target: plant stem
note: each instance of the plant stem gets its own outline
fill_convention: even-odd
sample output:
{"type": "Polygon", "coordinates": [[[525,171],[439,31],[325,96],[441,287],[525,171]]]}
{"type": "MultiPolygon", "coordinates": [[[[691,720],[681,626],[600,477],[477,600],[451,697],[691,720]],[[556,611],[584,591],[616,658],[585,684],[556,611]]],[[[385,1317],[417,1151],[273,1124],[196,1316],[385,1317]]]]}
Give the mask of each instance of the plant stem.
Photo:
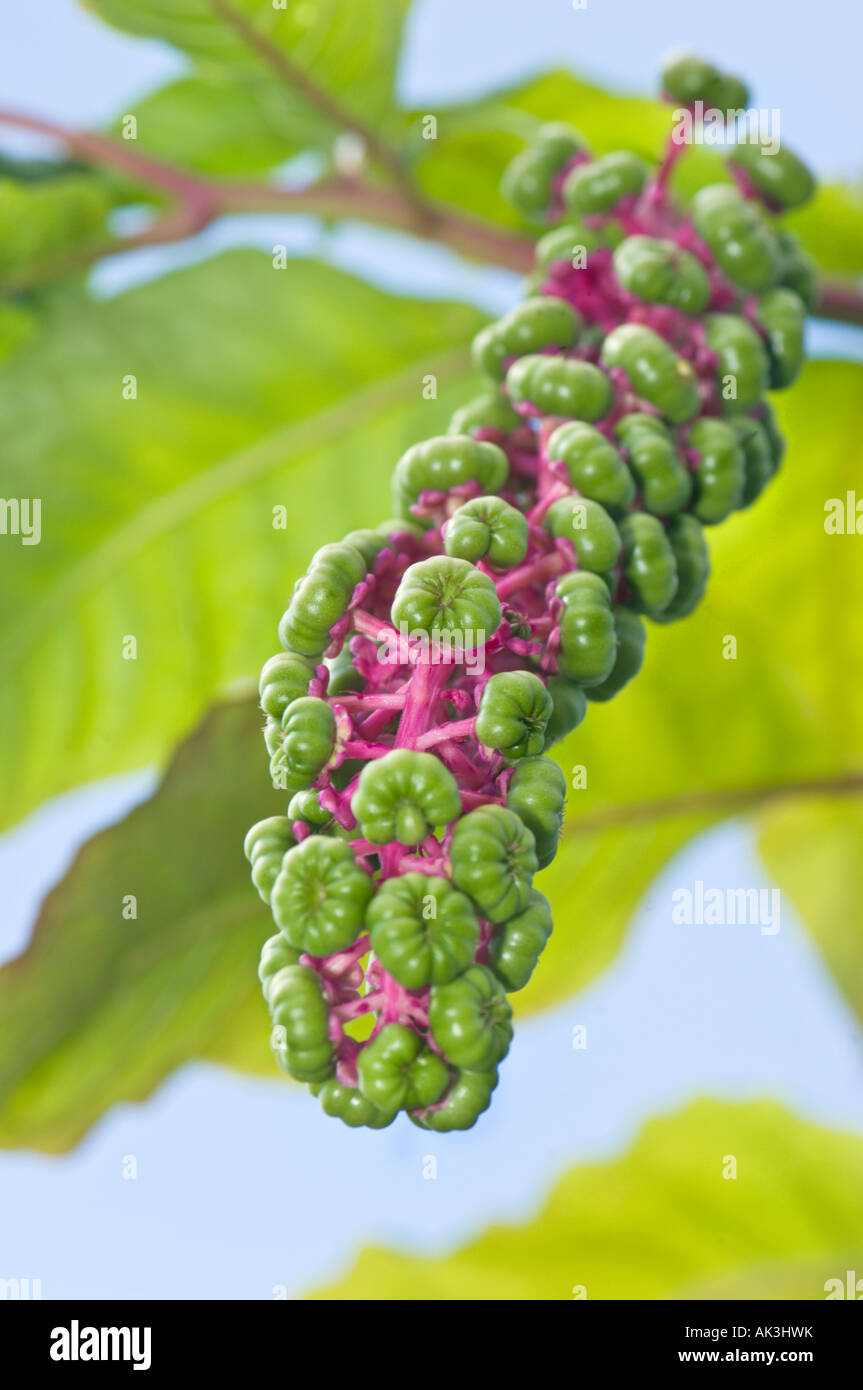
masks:
{"type": "MultiPolygon", "coordinates": [[[[52,137],[87,164],[115,170],[176,200],[176,206],[140,233],[110,239],[46,263],[6,284],[9,290],[18,291],[71,272],[83,270],[104,257],[152,245],[167,244],[198,233],[222,214],[272,211],[316,216],[329,220],[352,219],[410,234],[442,245],[468,258],[526,274],[533,266],[534,243],[524,236],[437,203],[417,204],[415,193],[409,197],[403,188],[383,189],[346,176],[329,178],[307,188],[286,190],[258,180],[214,180],[136,151],[126,143],[100,134],[73,130],[13,111],[0,110],[0,122],[52,137]]],[[[818,317],[863,326],[863,292],[843,281],[822,280],[815,312],[818,317]]]]}
{"type": "Polygon", "coordinates": [[[627,827],[679,816],[731,812],[765,804],[772,801],[802,797],[852,796],[863,793],[863,771],[855,771],[828,777],[792,780],[749,787],[723,788],[685,792],[662,798],[610,807],[567,822],[563,832],[568,835],[580,835],[627,827]]]}
{"type": "Polygon", "coordinates": [[[274,73],[339,131],[354,133],[361,139],[376,163],[388,171],[420,216],[424,215],[422,200],[412,185],[400,156],[359,115],[345,107],[324,88],[319,86],[288,54],[252,23],[227,0],[207,0],[211,10],[222,19],[249,48],[258,54],[274,73]]]}

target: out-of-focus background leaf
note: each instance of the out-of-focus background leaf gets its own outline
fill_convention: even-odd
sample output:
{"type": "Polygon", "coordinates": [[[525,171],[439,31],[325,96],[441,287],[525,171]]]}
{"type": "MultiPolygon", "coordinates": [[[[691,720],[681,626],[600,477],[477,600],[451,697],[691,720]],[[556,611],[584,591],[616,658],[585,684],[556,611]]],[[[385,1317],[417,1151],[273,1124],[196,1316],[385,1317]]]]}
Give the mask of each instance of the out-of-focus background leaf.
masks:
{"type": "Polygon", "coordinates": [[[832,977],[859,1019],[863,1020],[863,825],[863,809],[858,798],[823,798],[775,805],[762,811],[758,819],[758,847],[768,873],[787,895],[801,919],[809,925],[832,977]]]}
{"type": "Polygon", "coordinates": [[[441,428],[468,388],[468,343],[483,318],[467,307],[394,298],[333,269],[298,261],[279,271],[261,253],[233,252],[100,304],[71,291],[53,298],[46,332],[24,348],[0,378],[0,412],[4,420],[4,486],[9,495],[42,498],[42,543],[0,548],[0,587],[17,595],[0,622],[0,783],[4,788],[0,822],[9,825],[46,797],[94,778],[164,760],[176,739],[195,724],[214,696],[235,680],[253,677],[276,644],[276,625],[295,580],[318,545],[387,515],[392,464],[410,443],[441,428]],[[437,400],[424,400],[423,377],[437,377],[437,400]],[[122,659],[124,636],[137,639],[137,660],[122,659]],[[123,399],[124,377],[137,377],[138,399],[123,399]],[[273,529],[273,507],[287,510],[287,529],[273,529]]]}
{"type": "Polygon", "coordinates": [[[803,1124],[779,1106],[765,1101],[737,1106],[702,1099],[677,1115],[651,1120],[629,1153],[615,1162],[575,1167],[557,1183],[539,1213],[522,1226],[494,1226],[465,1247],[442,1257],[419,1257],[376,1248],[364,1249],[345,1278],[312,1295],[330,1300],[570,1300],[576,1297],[630,1299],[723,1298],[823,1300],[826,1281],[860,1268],[863,1213],[863,1139],[803,1124]]]}
{"type": "Polygon", "coordinates": [[[236,1037],[255,1039],[259,1056],[243,1059],[272,1075],[267,1016],[255,975],[261,942],[273,929],[268,911],[250,888],[241,843],[252,821],[283,811],[283,799],[262,779],[251,777],[250,745],[262,742],[253,701],[219,706],[177,752],[155,796],[85,844],[62,883],[45,900],[27,951],[0,971],[0,1010],[3,1044],[0,1060],[0,1145],[59,1152],[73,1145],[112,1103],[144,1099],[165,1074],[189,1059],[229,1053],[236,1037]]]}
{"type": "Polygon", "coordinates": [[[134,103],[138,142],[147,151],[200,172],[215,175],[254,174],[279,167],[302,147],[284,131],[272,109],[272,94],[257,76],[244,81],[218,70],[206,71],[182,78],[134,103]]]}
{"type": "MultiPolygon", "coordinates": [[[[145,126],[159,151],[222,173],[267,167],[260,154],[277,138],[283,151],[271,161],[276,163],[301,149],[331,146],[334,128],[262,60],[227,22],[217,5],[204,0],[89,0],[90,7],[110,23],[132,34],[162,39],[187,54],[198,66],[193,76],[166,90],[161,111],[155,117],[152,104],[144,105],[145,126]],[[170,110],[181,116],[183,124],[170,130],[170,110]]],[[[317,0],[312,4],[292,4],[277,8],[268,0],[231,0],[231,6],[281,53],[369,126],[383,131],[392,123],[394,78],[409,0],[317,0]]]]}

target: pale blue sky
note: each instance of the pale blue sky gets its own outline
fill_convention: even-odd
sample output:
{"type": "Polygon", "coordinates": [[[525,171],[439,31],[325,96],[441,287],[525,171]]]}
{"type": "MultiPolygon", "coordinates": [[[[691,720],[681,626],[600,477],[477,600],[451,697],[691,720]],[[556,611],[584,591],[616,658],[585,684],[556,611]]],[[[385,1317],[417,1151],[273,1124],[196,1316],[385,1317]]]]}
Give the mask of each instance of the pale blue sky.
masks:
{"type": "MultiPolygon", "coordinates": [[[[534,1209],[557,1174],[572,1161],[618,1153],[648,1116],[678,1107],[699,1093],[734,1098],[770,1095],[808,1118],[863,1132],[863,1038],[787,905],[779,935],[763,937],[753,928],[682,928],[671,924],[671,892],[699,878],[714,885],[767,885],[744,828],[734,823],[691,846],[653,886],[615,967],[574,1000],[520,1027],[491,1111],[469,1135],[428,1137],[403,1121],[379,1134],[352,1133],[324,1117],[308,1096],[278,1078],[254,1082],[211,1068],[191,1065],[169,1079],[146,1105],[111,1111],[73,1155],[60,1159],[0,1154],[0,1277],[41,1277],[45,1296],[267,1298],[282,1283],[295,1295],[310,1283],[335,1274],[367,1239],[429,1249],[457,1242],[491,1220],[514,1220],[534,1209]],[[438,1156],[439,1178],[423,1181],[420,1161],[427,1152],[438,1156]],[[588,1051],[571,1050],[573,1025],[588,1026],[588,1051]],[[139,1179],[123,1182],[120,1165],[129,1153],[138,1160],[139,1179]],[[559,1090],[567,1099],[552,1108],[548,1095],[559,1090]]],[[[649,90],[659,56],[670,47],[694,46],[733,66],[746,48],[748,74],[759,76],[758,103],[782,108],[783,127],[822,170],[859,170],[860,152],[851,98],[858,85],[859,15],[848,3],[729,0],[720,8],[592,0],[579,12],[567,0],[428,0],[417,5],[401,81],[410,100],[457,97],[549,65],[567,63],[602,80],[649,90]]],[[[50,0],[7,15],[0,74],[5,103],[81,123],[110,118],[133,97],[179,71],[176,58],[162,47],[116,36],[65,0],[50,0]]],[[[145,773],[64,796],[0,842],[0,882],[12,884],[0,933],[0,959],[22,948],[40,897],[63,870],[80,842],[146,794],[153,778],[145,773]]],[[[496,310],[512,300],[516,285],[507,274],[471,271],[446,253],[417,255],[402,239],[349,228],[327,243],[333,259],[394,289],[470,299],[496,310]]],[[[238,240],[272,246],[272,223],[231,221],[182,252],[160,252],[103,270],[98,285],[103,294],[238,240]]],[[[861,356],[861,333],[817,325],[811,338],[815,351],[861,356]]],[[[293,233],[297,250],[319,245],[319,229],[307,222],[293,233]]]]}

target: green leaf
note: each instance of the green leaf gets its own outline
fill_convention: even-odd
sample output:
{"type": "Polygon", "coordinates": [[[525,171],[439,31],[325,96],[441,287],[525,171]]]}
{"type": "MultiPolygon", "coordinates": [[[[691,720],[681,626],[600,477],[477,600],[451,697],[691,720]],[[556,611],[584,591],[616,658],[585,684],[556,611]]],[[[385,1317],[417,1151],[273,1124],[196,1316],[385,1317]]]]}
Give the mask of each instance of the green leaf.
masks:
{"type": "MultiPolygon", "coordinates": [[[[650,161],[659,158],[671,127],[670,108],[657,101],[607,92],[560,69],[538,76],[520,85],[485,95],[473,101],[436,109],[437,139],[423,139],[421,118],[428,112],[416,113],[409,120],[409,137],[419,183],[428,193],[446,203],[502,225],[523,226],[520,217],[500,195],[499,183],[504,167],[546,120],[566,121],[580,129],[597,155],[621,148],[634,150],[650,161]]],[[[811,205],[787,219],[824,270],[842,274],[863,273],[863,190],[829,183],[821,187],[811,205]]],[[[702,184],[727,178],[722,154],[705,147],[692,147],[675,169],[672,186],[684,199],[702,184]]]]}
{"type": "Polygon", "coordinates": [[[0,1026],[4,1039],[0,1072],[0,1144],[58,1153],[74,1144],[112,1103],[145,1099],[168,1072],[191,1058],[224,1057],[238,1032],[254,1041],[242,1057],[245,1067],[274,1076],[267,1015],[255,974],[261,944],[273,929],[269,913],[251,887],[242,846],[246,829],[255,819],[284,812],[283,801],[263,776],[259,711],[250,700],[219,706],[177,752],[153,798],[85,844],[60,886],[46,897],[28,950],[0,971],[0,1026]],[[255,1032],[240,1025],[248,1018],[256,1020],[255,1032]]]}
{"type": "Polygon", "coordinates": [[[393,298],[332,269],[297,261],[278,271],[259,253],[235,252],[99,304],[67,293],[50,301],[48,332],[22,349],[0,377],[0,408],[4,421],[4,495],[41,499],[41,543],[27,546],[11,535],[0,543],[0,589],[17,597],[0,618],[0,773],[3,823],[11,823],[45,798],[85,781],[161,760],[231,681],[251,678],[277,646],[277,623],[295,580],[317,546],[388,514],[393,463],[409,444],[438,431],[471,390],[467,344],[483,319],[466,307],[393,298]],[[436,376],[438,400],[423,399],[423,377],[436,376]],[[137,659],[124,659],[128,636],[137,639],[137,659]],[[137,399],[123,398],[129,376],[137,381],[137,399]],[[274,529],[276,507],[285,508],[285,529],[274,529]]]}
{"type": "Polygon", "coordinates": [[[859,799],[823,798],[813,802],[795,801],[766,809],[758,818],[759,851],[771,876],[809,929],[836,983],[859,1019],[863,1020],[863,942],[860,905],[863,900],[863,862],[860,855],[863,842],[863,805],[859,799]]]}
{"type": "Polygon", "coordinates": [[[26,282],[29,273],[38,265],[60,263],[68,256],[104,245],[108,238],[107,221],[111,201],[108,189],[101,179],[84,173],[69,172],[54,178],[27,180],[0,177],[0,287],[26,282]]]}
{"type": "MultiPolygon", "coordinates": [[[[261,81],[259,75],[246,79],[228,72],[210,70],[185,77],[134,103],[137,148],[179,165],[210,175],[255,174],[277,167],[300,149],[300,132],[291,133],[274,98],[273,84],[261,81]]],[[[117,131],[122,127],[122,117],[116,124],[117,131]]],[[[316,134],[313,143],[324,136],[316,134]]]]}
{"type": "Polygon", "coordinates": [[[863,1214],[863,1138],[805,1124],[774,1103],[760,1102],[737,1106],[702,1099],[675,1116],[651,1120],[630,1152],[614,1162],[575,1167],[558,1182],[539,1214],[523,1225],[495,1226],[461,1249],[439,1257],[418,1257],[373,1247],[363,1251],[345,1278],[311,1295],[325,1300],[524,1300],[725,1298],[821,1300],[829,1278],[845,1284],[847,1270],[860,1270],[863,1214]],[[731,1159],[736,1163],[736,1177],[729,1177],[731,1159]]]}
{"type": "MultiPolygon", "coordinates": [[[[207,0],[90,0],[90,7],[110,23],[130,33],[164,40],[186,53],[197,65],[191,77],[144,102],[139,109],[141,146],[181,157],[182,161],[221,173],[264,167],[275,140],[282,142],[282,152],[271,161],[276,164],[299,149],[329,147],[338,128],[270,67],[207,0]],[[182,123],[174,133],[167,129],[173,114],[182,123]]],[[[403,25],[410,0],[319,0],[277,8],[268,0],[232,0],[232,8],[327,94],[376,130],[392,120],[393,87],[403,25]]]]}
{"type": "Polygon", "coordinates": [[[788,216],[787,223],[824,270],[847,276],[859,276],[863,270],[863,191],[861,186],[821,184],[811,204],[788,216]]]}
{"type": "MultiPolygon", "coordinates": [[[[826,534],[824,503],[855,487],[856,442],[863,427],[863,372],[857,365],[811,364],[794,390],[776,399],[790,447],[782,471],[756,505],[708,532],[714,570],[705,602],[688,620],[667,627],[649,625],[645,664],[639,676],[609,705],[590,706],[585,721],[554,754],[572,783],[574,768],[586,768],[587,787],[569,792],[561,851],[537,882],[554,904],[556,928],[529,986],[515,998],[517,1009],[530,1012],[568,997],[614,959],[634,908],[664,861],[701,830],[736,811],[720,799],[730,791],[847,774],[863,766],[863,709],[856,694],[863,679],[863,656],[856,634],[857,614],[863,604],[863,576],[854,536],[826,534]],[[707,797],[706,808],[631,820],[627,807],[688,794],[707,797]],[[595,818],[612,815],[621,825],[594,829],[595,818]],[[736,638],[737,658],[724,659],[725,640],[736,638]]],[[[846,945],[862,968],[859,936],[846,945]]],[[[820,853],[830,859],[829,835],[824,822],[820,853]]],[[[820,919],[814,907],[805,920],[820,919]]]]}

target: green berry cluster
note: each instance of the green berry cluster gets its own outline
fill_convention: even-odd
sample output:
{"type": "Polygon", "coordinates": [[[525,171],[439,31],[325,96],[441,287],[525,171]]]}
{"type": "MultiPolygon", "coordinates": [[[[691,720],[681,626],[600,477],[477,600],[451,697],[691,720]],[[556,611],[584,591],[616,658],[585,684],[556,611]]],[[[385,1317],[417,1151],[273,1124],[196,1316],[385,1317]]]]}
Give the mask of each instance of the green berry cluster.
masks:
{"type": "MultiPolygon", "coordinates": [[[[648,621],[666,623],[690,615],[705,593],[710,566],[705,530],[753,502],[778,470],[784,448],[766,392],[791,384],[802,366],[804,318],[813,296],[812,267],[773,215],[809,196],[812,179],[791,153],[731,149],[728,181],[701,188],[685,210],[668,193],[676,149],[655,169],[625,150],[594,158],[580,133],[559,123],[544,126],[503,175],[505,192],[528,218],[545,223],[525,301],[477,335],[472,352],[488,388],[453,417],[448,433],[416,444],[395,464],[392,519],[317,551],[278,626],[283,651],[265,663],[259,688],[272,778],[288,795],[287,813],[252,826],[245,843],[254,883],[279,928],[262,949],[260,973],[278,1063],[350,1127],[384,1128],[404,1109],[417,1126],[440,1131],[469,1128],[488,1105],[512,1037],[510,994],[526,986],[553,928],[550,907],[533,878],[555,858],[567,785],[548,748],[581,724],[590,703],[613,698],[641,669],[648,621]]],[[[662,75],[667,99],[688,104],[747,99],[742,84],[699,60],[678,57],[662,75]]]]}

